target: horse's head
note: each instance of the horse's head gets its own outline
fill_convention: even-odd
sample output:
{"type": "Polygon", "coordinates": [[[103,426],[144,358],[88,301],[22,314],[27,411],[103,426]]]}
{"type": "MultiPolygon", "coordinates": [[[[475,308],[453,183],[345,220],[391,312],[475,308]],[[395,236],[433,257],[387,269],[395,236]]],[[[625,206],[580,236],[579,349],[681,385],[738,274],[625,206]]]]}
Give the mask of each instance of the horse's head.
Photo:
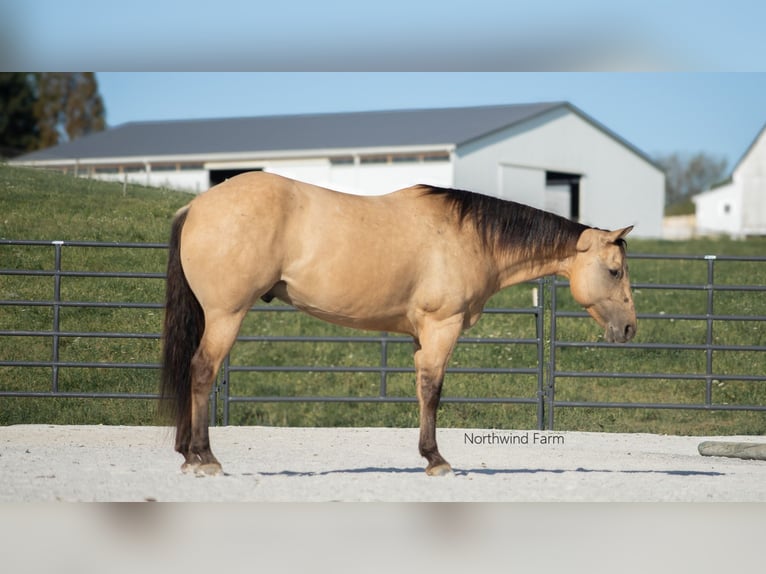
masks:
{"type": "Polygon", "coordinates": [[[624,237],[632,230],[631,226],[617,231],[607,231],[591,228],[582,231],[577,244],[577,252],[569,274],[571,292],[574,298],[605,330],[605,337],[608,342],[624,343],[630,341],[636,333],[637,321],[628,274],[624,237]]]}

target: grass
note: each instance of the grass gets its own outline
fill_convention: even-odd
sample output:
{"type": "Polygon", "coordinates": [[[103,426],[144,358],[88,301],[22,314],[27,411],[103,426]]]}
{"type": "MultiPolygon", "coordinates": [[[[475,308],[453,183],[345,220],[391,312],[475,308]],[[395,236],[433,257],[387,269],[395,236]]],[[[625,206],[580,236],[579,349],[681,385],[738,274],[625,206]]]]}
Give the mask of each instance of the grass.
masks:
{"type": "MultiPolygon", "coordinates": [[[[0,166],[0,239],[165,243],[173,213],[191,198],[189,194],[87,180],[38,171],[0,166]]],[[[137,309],[63,307],[60,316],[60,330],[73,333],[61,338],[60,361],[157,364],[161,345],[158,338],[117,339],[85,336],[101,332],[160,333],[162,310],[155,307],[137,309]]],[[[766,417],[763,412],[557,407],[554,414],[557,430],[634,431],[679,434],[766,434],[766,417]]],[[[231,404],[232,424],[316,426],[417,426],[417,407],[412,401],[393,404],[302,402],[275,403],[247,402],[231,404]]],[[[156,424],[154,399],[0,398],[0,424],[31,423],[88,424],[156,424]]],[[[658,377],[627,379],[594,376],[583,378],[556,378],[556,399],[562,401],[601,401],[682,404],[703,403],[707,392],[704,381],[658,377]]],[[[376,397],[380,392],[379,373],[233,372],[230,387],[233,396],[327,396],[376,397]]],[[[706,293],[651,289],[658,283],[706,284],[708,262],[632,259],[629,264],[635,289],[636,308],[643,314],[706,314],[706,293]]],[[[588,347],[557,349],[557,370],[683,374],[704,372],[707,358],[704,350],[693,351],[588,347]]],[[[381,343],[303,343],[239,342],[231,353],[232,366],[334,365],[375,367],[380,364],[381,343]]],[[[157,369],[74,368],[60,368],[58,389],[65,392],[150,394],[156,392],[157,369]]],[[[159,304],[165,288],[162,279],[62,278],[63,300],[159,304]]],[[[132,271],[163,273],[165,262],[164,249],[118,249],[64,246],[62,268],[72,271],[132,271]]],[[[524,404],[443,404],[440,410],[441,426],[496,428],[533,428],[536,424],[536,406],[524,404]]],[[[449,373],[443,396],[535,398],[538,384],[535,375],[481,375],[449,373]]],[[[241,335],[284,335],[379,336],[336,327],[298,313],[271,310],[249,314],[241,335]]],[[[759,238],[742,241],[701,239],[683,242],[630,240],[630,253],[746,255],[766,254],[766,242],[759,238]]],[[[537,358],[535,345],[462,344],[456,349],[450,367],[536,367],[537,358]]],[[[659,319],[641,319],[637,342],[705,344],[706,321],[659,319]]],[[[487,314],[466,337],[534,338],[535,328],[531,315],[487,314]]],[[[715,405],[766,405],[766,382],[719,379],[710,388],[715,405]]],[[[50,307],[0,306],[0,330],[50,331],[53,318],[50,307]]],[[[47,246],[0,246],[0,269],[51,270],[54,248],[47,246]]],[[[45,336],[0,338],[0,359],[7,361],[50,361],[52,338],[45,336]]],[[[712,358],[717,375],[762,375],[766,370],[764,352],[715,350],[712,358]]],[[[52,300],[53,278],[0,276],[0,300],[52,300]]],[[[0,391],[50,391],[51,368],[0,367],[0,391]]],[[[766,346],[766,337],[759,321],[715,321],[714,344],[766,346]]],[[[762,293],[720,292],[715,295],[716,314],[766,315],[766,299],[762,293]]],[[[716,283],[766,285],[766,264],[720,261],[715,263],[716,283]]],[[[599,341],[602,333],[590,319],[564,318],[557,323],[558,340],[599,341]]],[[[531,307],[531,287],[525,284],[502,292],[490,301],[489,307],[531,307]]],[[[411,401],[415,395],[411,372],[389,374],[386,394],[411,401]]],[[[411,343],[388,342],[388,366],[412,369],[411,343]]],[[[565,288],[557,292],[566,309],[579,310],[565,288]]]]}
{"type": "MultiPolygon", "coordinates": [[[[0,165],[0,239],[154,243],[165,243],[173,213],[192,198],[189,194],[88,180],[28,169],[12,168],[0,165]]],[[[1,397],[0,424],[29,423],[55,423],[150,424],[156,422],[156,401],[132,399],[17,398],[1,397]]],[[[157,363],[160,345],[157,339],[110,339],[76,336],[61,338],[60,360],[72,362],[96,362],[157,363]]],[[[61,310],[60,327],[62,331],[160,333],[162,309],[89,309],[66,307],[61,310]]],[[[59,390],[66,392],[118,393],[157,393],[157,371],[148,369],[93,369],[61,368],[59,375],[59,390]]],[[[162,301],[164,286],[162,280],[137,280],[64,277],[61,283],[62,300],[115,302],[158,303],[162,301]]],[[[62,265],[64,271],[132,271],[163,273],[166,255],[163,249],[105,249],[64,247],[62,265]]],[[[0,276],[0,300],[50,300],[54,297],[52,277],[20,277],[0,276]]],[[[49,246],[2,246],[0,250],[0,268],[13,269],[48,270],[53,269],[53,248],[49,246]]],[[[48,307],[4,307],[0,308],[0,330],[50,331],[52,325],[52,310],[48,307]]],[[[51,337],[3,337],[1,359],[11,361],[50,361],[52,350],[51,337]]],[[[0,389],[46,392],[51,390],[51,370],[47,368],[0,367],[0,389]]]]}

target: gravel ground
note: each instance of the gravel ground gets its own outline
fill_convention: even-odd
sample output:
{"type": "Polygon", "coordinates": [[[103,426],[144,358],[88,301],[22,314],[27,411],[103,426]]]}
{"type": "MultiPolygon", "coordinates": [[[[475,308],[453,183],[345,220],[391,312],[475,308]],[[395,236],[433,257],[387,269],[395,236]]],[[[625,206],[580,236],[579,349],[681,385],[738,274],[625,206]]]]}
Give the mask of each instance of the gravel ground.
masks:
{"type": "Polygon", "coordinates": [[[711,440],[763,443],[763,437],[687,437],[634,434],[438,429],[439,449],[455,468],[452,477],[428,477],[423,471],[425,461],[417,453],[417,429],[222,427],[211,428],[211,444],[224,469],[224,476],[202,477],[180,473],[181,457],[173,451],[173,431],[162,427],[16,425],[0,428],[0,502],[75,501],[295,501],[606,501],[619,502],[690,501],[766,501],[766,461],[702,456],[696,451],[700,442],[711,440]]]}

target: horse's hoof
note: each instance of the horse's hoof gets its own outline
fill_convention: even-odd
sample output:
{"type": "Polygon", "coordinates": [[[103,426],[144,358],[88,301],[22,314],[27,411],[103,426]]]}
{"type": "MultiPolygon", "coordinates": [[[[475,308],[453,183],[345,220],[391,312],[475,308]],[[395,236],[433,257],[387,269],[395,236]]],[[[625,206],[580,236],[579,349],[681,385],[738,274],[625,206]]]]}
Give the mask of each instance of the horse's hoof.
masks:
{"type": "Polygon", "coordinates": [[[181,469],[182,473],[187,474],[196,473],[198,468],[199,468],[200,464],[199,462],[191,463],[186,462],[181,465],[181,469]]]}
{"type": "Polygon", "coordinates": [[[430,466],[426,469],[426,473],[430,476],[443,476],[454,475],[451,467],[447,462],[440,464],[430,467],[430,466]]]}
{"type": "Polygon", "coordinates": [[[208,463],[204,464],[200,464],[194,471],[196,476],[214,476],[223,475],[222,466],[218,463],[208,463]]]}

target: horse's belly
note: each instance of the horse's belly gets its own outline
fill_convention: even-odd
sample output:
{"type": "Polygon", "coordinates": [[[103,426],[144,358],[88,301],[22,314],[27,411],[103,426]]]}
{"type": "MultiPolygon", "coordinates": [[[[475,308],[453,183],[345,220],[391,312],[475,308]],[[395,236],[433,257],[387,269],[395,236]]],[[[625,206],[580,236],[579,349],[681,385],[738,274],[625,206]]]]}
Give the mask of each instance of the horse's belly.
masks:
{"type": "Polygon", "coordinates": [[[395,301],[390,298],[383,298],[373,293],[362,294],[347,292],[332,292],[335,290],[310,289],[300,288],[282,280],[269,293],[284,302],[310,315],[331,323],[354,328],[408,333],[412,330],[407,317],[407,307],[405,301],[395,301]]]}

